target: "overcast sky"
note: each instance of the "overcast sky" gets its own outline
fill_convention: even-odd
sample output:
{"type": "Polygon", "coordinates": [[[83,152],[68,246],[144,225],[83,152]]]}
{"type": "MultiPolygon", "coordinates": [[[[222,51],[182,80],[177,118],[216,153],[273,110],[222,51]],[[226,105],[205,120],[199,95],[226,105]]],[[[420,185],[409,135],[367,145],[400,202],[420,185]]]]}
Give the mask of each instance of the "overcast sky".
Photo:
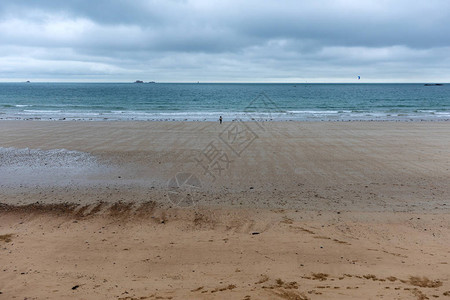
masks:
{"type": "Polygon", "coordinates": [[[406,1],[385,0],[369,1],[329,1],[323,0],[299,1],[287,0],[281,1],[247,0],[234,1],[142,0],[124,1],[104,0],[40,1],[0,0],[0,81],[133,81],[137,79],[148,81],[173,82],[356,82],[359,74],[362,82],[450,82],[450,0],[406,1]]]}

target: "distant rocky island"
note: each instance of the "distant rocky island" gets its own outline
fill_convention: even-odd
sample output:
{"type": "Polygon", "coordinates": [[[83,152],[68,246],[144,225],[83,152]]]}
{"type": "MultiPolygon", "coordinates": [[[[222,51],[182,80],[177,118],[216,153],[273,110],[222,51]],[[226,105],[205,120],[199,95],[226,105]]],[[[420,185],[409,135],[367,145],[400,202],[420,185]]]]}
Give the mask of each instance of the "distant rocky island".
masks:
{"type": "MultiPolygon", "coordinates": [[[[141,83],[139,84],[145,83],[145,82],[141,80],[137,80],[133,83],[141,83]]],[[[149,81],[151,82],[147,82],[150,83],[157,83],[154,81],[149,81]]]]}
{"type": "Polygon", "coordinates": [[[438,84],[424,84],[424,86],[443,86],[443,84],[442,84],[436,83],[438,84]]]}

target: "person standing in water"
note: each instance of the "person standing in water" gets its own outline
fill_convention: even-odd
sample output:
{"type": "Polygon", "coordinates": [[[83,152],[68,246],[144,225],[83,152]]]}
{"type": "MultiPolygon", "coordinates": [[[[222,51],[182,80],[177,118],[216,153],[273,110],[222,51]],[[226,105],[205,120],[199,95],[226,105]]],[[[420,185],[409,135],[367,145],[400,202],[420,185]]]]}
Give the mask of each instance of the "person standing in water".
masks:
{"type": "Polygon", "coordinates": [[[220,116],[219,119],[219,123],[222,124],[223,118],[222,120],[222,116],[220,116]]]}

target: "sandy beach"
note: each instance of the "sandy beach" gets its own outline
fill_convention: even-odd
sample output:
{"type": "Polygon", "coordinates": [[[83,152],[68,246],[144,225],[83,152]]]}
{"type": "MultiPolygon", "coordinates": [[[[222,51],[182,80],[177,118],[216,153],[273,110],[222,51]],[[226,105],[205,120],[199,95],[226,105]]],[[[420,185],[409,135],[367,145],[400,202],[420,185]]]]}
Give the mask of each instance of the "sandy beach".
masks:
{"type": "Polygon", "coordinates": [[[207,122],[74,122],[2,121],[0,127],[0,299],[370,299],[450,299],[450,217],[450,122],[226,122],[222,124],[207,122]]]}

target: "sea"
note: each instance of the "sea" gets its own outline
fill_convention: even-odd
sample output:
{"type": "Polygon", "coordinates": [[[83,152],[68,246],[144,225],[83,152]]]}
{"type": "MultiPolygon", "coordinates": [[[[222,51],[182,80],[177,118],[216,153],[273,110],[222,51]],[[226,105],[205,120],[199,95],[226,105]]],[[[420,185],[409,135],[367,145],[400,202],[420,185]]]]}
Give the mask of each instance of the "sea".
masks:
{"type": "Polygon", "coordinates": [[[414,84],[315,84],[299,83],[269,84],[191,83],[0,83],[0,120],[40,120],[51,121],[55,120],[106,121],[111,120],[124,121],[217,121],[220,115],[224,121],[240,120],[293,121],[435,121],[450,120],[450,84],[436,85],[414,84]]]}

